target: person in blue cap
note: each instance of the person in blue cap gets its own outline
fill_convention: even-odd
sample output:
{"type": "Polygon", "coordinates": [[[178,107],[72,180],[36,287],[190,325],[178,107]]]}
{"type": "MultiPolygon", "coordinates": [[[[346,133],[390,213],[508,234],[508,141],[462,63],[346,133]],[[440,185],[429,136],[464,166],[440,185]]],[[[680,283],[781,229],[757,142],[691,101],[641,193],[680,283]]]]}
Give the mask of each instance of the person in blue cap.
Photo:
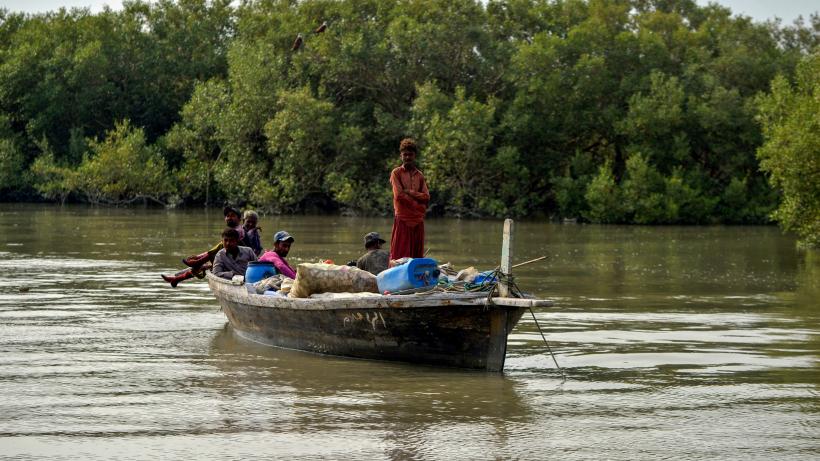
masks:
{"type": "Polygon", "coordinates": [[[296,272],[288,263],[286,259],[294,239],[287,231],[281,230],[274,234],[274,245],[273,250],[266,251],[258,260],[262,262],[269,262],[273,263],[278,272],[283,275],[292,279],[296,279],[296,272]]]}

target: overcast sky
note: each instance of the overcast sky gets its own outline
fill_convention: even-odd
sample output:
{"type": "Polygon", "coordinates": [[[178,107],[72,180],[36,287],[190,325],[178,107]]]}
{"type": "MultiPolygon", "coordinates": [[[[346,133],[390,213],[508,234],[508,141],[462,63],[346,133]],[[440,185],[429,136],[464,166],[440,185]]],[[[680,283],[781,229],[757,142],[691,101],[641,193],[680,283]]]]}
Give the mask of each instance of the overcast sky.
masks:
{"type": "MultiPolygon", "coordinates": [[[[742,14],[750,16],[755,20],[764,21],[775,17],[779,17],[788,24],[801,15],[808,19],[809,15],[820,10],[820,3],[816,0],[718,0],[717,3],[727,6],[736,14],[742,14]]],[[[0,5],[12,11],[37,12],[43,12],[57,9],[61,7],[91,7],[92,12],[99,12],[105,4],[114,9],[121,8],[122,0],[0,0],[0,5]]],[[[708,4],[710,0],[696,0],[700,5],[708,4]]]]}

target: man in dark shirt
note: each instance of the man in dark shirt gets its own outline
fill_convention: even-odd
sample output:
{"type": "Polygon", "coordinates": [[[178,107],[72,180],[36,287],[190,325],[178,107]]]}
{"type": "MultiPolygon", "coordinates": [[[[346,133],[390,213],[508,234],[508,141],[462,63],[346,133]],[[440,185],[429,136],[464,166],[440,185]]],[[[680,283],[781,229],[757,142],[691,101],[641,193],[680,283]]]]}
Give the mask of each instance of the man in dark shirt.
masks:
{"type": "Polygon", "coordinates": [[[356,267],[370,272],[375,275],[377,275],[388,267],[389,251],[381,249],[381,245],[386,243],[377,232],[370,232],[364,236],[365,247],[368,251],[358,259],[356,263],[356,267]]]}
{"type": "Polygon", "coordinates": [[[251,248],[243,246],[239,246],[239,232],[233,228],[226,228],[222,234],[222,239],[223,247],[215,256],[212,270],[213,274],[226,279],[231,279],[236,275],[244,276],[249,262],[257,260],[256,254],[251,248]]]}

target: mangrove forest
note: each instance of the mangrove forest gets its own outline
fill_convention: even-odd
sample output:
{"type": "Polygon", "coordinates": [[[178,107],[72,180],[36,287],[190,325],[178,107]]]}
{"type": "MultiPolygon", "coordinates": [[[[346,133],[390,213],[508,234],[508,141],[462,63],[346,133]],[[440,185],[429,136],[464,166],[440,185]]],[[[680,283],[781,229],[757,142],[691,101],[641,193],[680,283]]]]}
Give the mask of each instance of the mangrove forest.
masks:
{"type": "Polygon", "coordinates": [[[757,22],[714,3],[704,7],[691,0],[271,0],[234,2],[191,0],[147,2],[126,0],[121,10],[64,9],[36,15],[0,10],[0,200],[78,202],[101,204],[157,203],[166,206],[238,204],[274,213],[329,212],[352,214],[386,214],[392,211],[389,170],[398,165],[398,141],[410,135],[420,144],[419,163],[431,189],[431,213],[452,216],[504,216],[638,224],[758,224],[776,220],[811,244],[820,241],[820,19],[816,14],[787,25],[779,21],[757,22]]]}

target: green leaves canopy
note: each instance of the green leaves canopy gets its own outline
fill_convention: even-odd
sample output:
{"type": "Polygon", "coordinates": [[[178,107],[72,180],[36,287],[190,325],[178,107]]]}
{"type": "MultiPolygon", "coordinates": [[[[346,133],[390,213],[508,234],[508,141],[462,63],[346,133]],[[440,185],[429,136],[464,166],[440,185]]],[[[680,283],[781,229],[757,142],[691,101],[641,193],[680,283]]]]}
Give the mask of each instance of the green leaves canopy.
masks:
{"type": "MultiPolygon", "coordinates": [[[[420,163],[428,178],[434,211],[451,214],[573,217],[599,222],[676,223],[765,222],[779,198],[766,183],[755,155],[769,126],[755,123],[758,94],[767,93],[776,74],[791,79],[797,62],[819,43],[820,18],[784,27],[777,23],[756,23],[715,4],[703,8],[690,0],[501,0],[484,3],[473,0],[326,0],[246,2],[234,9],[228,1],[130,2],[119,12],[64,11],[29,17],[2,12],[0,25],[0,178],[23,178],[0,185],[0,194],[102,200],[71,178],[109,149],[125,159],[127,152],[143,152],[129,136],[142,132],[144,147],[160,155],[142,153],[134,157],[164,167],[173,187],[162,187],[162,201],[247,203],[279,212],[319,209],[359,213],[390,213],[389,170],[397,164],[397,145],[402,136],[415,136],[422,147],[420,163]],[[93,141],[116,133],[113,144],[132,146],[122,151],[93,141]],[[305,41],[297,51],[290,48],[299,32],[305,41]],[[330,25],[323,33],[312,33],[324,20],[330,25]],[[118,120],[130,120],[126,135],[118,120]]],[[[98,193],[117,203],[143,192],[112,187],[98,193]]],[[[125,177],[105,179],[119,185],[136,181],[125,177]]]]}
{"type": "Polygon", "coordinates": [[[791,85],[784,77],[779,76],[773,81],[771,94],[759,98],[760,120],[766,141],[756,152],[761,162],[761,168],[768,174],[772,185],[782,192],[783,198],[773,216],[787,229],[795,231],[808,246],[820,247],[820,53],[805,57],[798,67],[795,85],[791,85]]]}

